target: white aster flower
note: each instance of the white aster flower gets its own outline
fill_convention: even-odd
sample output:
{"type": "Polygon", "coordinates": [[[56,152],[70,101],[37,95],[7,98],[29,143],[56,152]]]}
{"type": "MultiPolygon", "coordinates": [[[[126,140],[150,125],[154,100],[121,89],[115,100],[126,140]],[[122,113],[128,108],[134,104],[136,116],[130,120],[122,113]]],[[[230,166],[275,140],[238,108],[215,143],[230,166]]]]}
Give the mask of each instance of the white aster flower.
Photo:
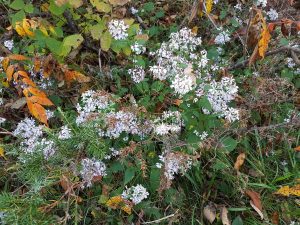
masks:
{"type": "Polygon", "coordinates": [[[14,45],[14,41],[12,40],[6,40],[5,42],[4,40],[4,45],[7,49],[11,51],[13,49],[14,45]]]}
{"type": "Polygon", "coordinates": [[[138,55],[143,54],[146,50],[146,48],[141,44],[137,42],[135,42],[131,47],[131,49],[134,53],[138,55]]]}
{"type": "Polygon", "coordinates": [[[129,69],[128,72],[131,76],[132,80],[136,83],[139,83],[144,80],[145,76],[145,69],[144,71],[143,67],[139,66],[136,67],[132,69],[129,69]]]}
{"type": "Polygon", "coordinates": [[[223,31],[221,32],[216,36],[215,41],[216,44],[225,44],[225,43],[230,41],[230,37],[228,32],[227,31],[223,31]]]}
{"type": "Polygon", "coordinates": [[[278,14],[276,10],[272,9],[270,9],[267,13],[267,15],[271,21],[277,20],[278,18],[278,14]]]}
{"type": "Polygon", "coordinates": [[[82,160],[81,165],[82,167],[80,172],[81,176],[85,183],[87,187],[88,187],[92,186],[92,182],[94,178],[106,176],[106,165],[101,161],[95,159],[91,159],[87,158],[82,160]]]}
{"type": "Polygon", "coordinates": [[[70,128],[69,129],[67,125],[66,125],[62,127],[61,128],[61,129],[58,135],[58,139],[63,140],[65,140],[71,138],[72,134],[72,132],[70,128]]]}
{"type": "Polygon", "coordinates": [[[111,20],[108,25],[108,28],[110,33],[114,39],[119,40],[126,39],[128,36],[127,29],[128,31],[129,26],[125,24],[123,20],[111,20]]]}
{"type": "Polygon", "coordinates": [[[134,204],[138,204],[143,200],[147,198],[149,194],[146,189],[142,185],[138,184],[138,185],[130,187],[131,188],[126,188],[126,190],[124,190],[122,194],[122,198],[125,199],[131,200],[134,204]]]}
{"type": "Polygon", "coordinates": [[[267,0],[257,0],[257,6],[266,7],[267,5],[267,0]]]}
{"type": "Polygon", "coordinates": [[[5,124],[6,118],[0,117],[0,127],[4,122],[5,124]]]}

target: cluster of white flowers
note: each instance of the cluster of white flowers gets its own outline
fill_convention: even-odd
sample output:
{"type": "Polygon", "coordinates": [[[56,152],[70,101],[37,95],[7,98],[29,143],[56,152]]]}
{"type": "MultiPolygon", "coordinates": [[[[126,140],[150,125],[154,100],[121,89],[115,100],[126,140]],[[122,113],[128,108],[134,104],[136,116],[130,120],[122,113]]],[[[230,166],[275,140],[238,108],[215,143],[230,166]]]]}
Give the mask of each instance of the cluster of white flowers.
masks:
{"type": "Polygon", "coordinates": [[[297,65],[296,64],[292,58],[289,57],[285,60],[287,61],[287,65],[289,68],[293,68],[297,65]]]}
{"type": "Polygon", "coordinates": [[[126,190],[124,190],[122,194],[122,198],[125,199],[131,200],[134,204],[138,204],[142,201],[147,198],[149,194],[146,189],[142,185],[138,184],[138,185],[130,187],[131,188],[126,188],[126,190]]]}
{"type": "Polygon", "coordinates": [[[217,82],[213,80],[210,85],[211,87],[207,92],[207,97],[212,107],[213,111],[219,115],[221,117],[225,117],[230,123],[239,119],[239,111],[236,109],[228,106],[227,104],[231,101],[236,97],[238,91],[238,87],[234,79],[229,77],[223,77],[220,82],[217,82]]]}
{"type": "Polygon", "coordinates": [[[243,4],[239,3],[235,5],[234,8],[239,11],[243,10],[242,9],[242,5],[243,4]]]}
{"type": "Polygon", "coordinates": [[[104,159],[108,160],[112,158],[116,157],[120,155],[120,151],[116,149],[111,147],[110,149],[109,147],[110,153],[104,156],[104,159]]]}
{"type": "Polygon", "coordinates": [[[179,111],[165,111],[160,118],[155,119],[153,125],[154,126],[153,129],[155,134],[163,136],[171,133],[177,133],[181,131],[181,127],[183,126],[183,121],[182,123],[181,115],[179,111]]]}
{"type": "Polygon", "coordinates": [[[13,49],[14,45],[14,41],[12,40],[8,40],[4,41],[4,46],[11,51],[13,49]]]}
{"type": "Polygon", "coordinates": [[[267,15],[271,21],[277,20],[279,15],[278,14],[276,10],[272,9],[270,9],[267,13],[267,15]]]}
{"type": "Polygon", "coordinates": [[[208,134],[208,133],[204,131],[205,132],[200,133],[196,130],[194,130],[193,133],[197,136],[198,136],[201,141],[205,140],[207,138],[208,134]]]}
{"type": "Polygon", "coordinates": [[[145,53],[146,49],[143,45],[137,42],[136,42],[131,46],[131,50],[136,54],[139,55],[145,53]]]}
{"type": "Polygon", "coordinates": [[[192,160],[190,158],[183,154],[177,154],[174,152],[164,152],[163,154],[159,156],[159,158],[160,162],[155,165],[159,168],[161,168],[163,164],[164,166],[164,173],[165,177],[169,180],[173,180],[177,174],[182,174],[186,173],[187,170],[191,168],[192,164],[192,160]]]}
{"type": "Polygon", "coordinates": [[[108,25],[108,28],[110,33],[114,39],[119,40],[126,39],[128,36],[127,29],[128,31],[129,26],[125,24],[123,20],[111,20],[108,25]]]}
{"type": "Polygon", "coordinates": [[[43,127],[45,127],[40,125],[38,126],[36,125],[34,119],[30,118],[25,118],[25,119],[18,123],[17,128],[14,130],[13,135],[23,139],[20,145],[22,149],[25,153],[32,153],[38,151],[42,151],[45,158],[46,159],[47,159],[55,153],[56,149],[55,145],[53,141],[50,141],[44,138],[40,140],[40,139],[43,135],[43,127]]]}
{"type": "Polygon", "coordinates": [[[257,0],[257,6],[266,7],[267,5],[267,1],[269,0],[257,0]]]}
{"type": "Polygon", "coordinates": [[[125,132],[129,134],[139,134],[138,120],[135,114],[131,112],[127,111],[120,111],[116,112],[111,112],[107,114],[105,120],[107,127],[105,134],[107,136],[111,138],[117,138],[122,134],[120,133],[125,132]]]}
{"type": "Polygon", "coordinates": [[[49,119],[54,117],[54,112],[48,109],[46,109],[46,114],[48,121],[49,119]]]}
{"type": "Polygon", "coordinates": [[[93,115],[98,113],[107,108],[112,104],[112,101],[110,100],[111,96],[106,92],[102,91],[96,92],[92,90],[88,90],[82,94],[82,106],[79,104],[77,104],[77,111],[80,115],[76,118],[76,122],[78,125],[83,123],[87,121],[91,118],[93,118],[93,115]]]}
{"type": "Polygon", "coordinates": [[[2,117],[0,117],[0,124],[1,126],[4,122],[5,124],[6,119],[2,117]]]}
{"type": "Polygon", "coordinates": [[[190,65],[190,60],[200,60],[199,63],[200,65],[207,64],[207,60],[205,59],[205,55],[201,57],[193,53],[202,42],[200,37],[196,37],[196,36],[191,30],[187,28],[183,28],[178,32],[170,34],[170,39],[167,43],[162,43],[160,48],[155,52],[150,54],[156,57],[156,65],[150,66],[150,71],[155,79],[164,80],[169,79],[171,82],[171,86],[175,91],[175,93],[179,95],[183,95],[194,89],[196,84],[196,77],[193,71],[193,67],[191,63],[190,65]]]}
{"type": "Polygon", "coordinates": [[[139,66],[135,66],[137,67],[128,70],[128,72],[131,76],[132,80],[136,83],[139,83],[144,80],[145,76],[145,69],[144,71],[143,67],[139,66]]]}
{"type": "Polygon", "coordinates": [[[58,139],[63,140],[65,140],[71,138],[72,134],[72,132],[70,128],[66,125],[62,127],[61,128],[61,129],[58,135],[58,139]]]}
{"type": "Polygon", "coordinates": [[[230,41],[230,36],[228,32],[229,31],[222,30],[224,31],[222,31],[216,36],[215,41],[216,44],[225,44],[225,43],[230,41]]]}
{"type": "Polygon", "coordinates": [[[2,98],[0,98],[0,106],[4,104],[4,99],[2,98]]]}
{"type": "Polygon", "coordinates": [[[50,140],[48,140],[44,138],[36,145],[41,149],[42,149],[43,154],[45,159],[48,159],[55,154],[56,150],[56,147],[54,142],[50,140]]]}
{"type": "Polygon", "coordinates": [[[91,159],[87,158],[82,160],[81,165],[82,167],[80,171],[81,176],[84,181],[85,185],[88,187],[92,186],[92,182],[94,178],[98,177],[102,177],[106,175],[106,165],[101,161],[95,159],[91,159]]]}
{"type": "Polygon", "coordinates": [[[133,15],[137,14],[139,11],[140,10],[135,9],[137,8],[131,7],[130,10],[133,15]]]}

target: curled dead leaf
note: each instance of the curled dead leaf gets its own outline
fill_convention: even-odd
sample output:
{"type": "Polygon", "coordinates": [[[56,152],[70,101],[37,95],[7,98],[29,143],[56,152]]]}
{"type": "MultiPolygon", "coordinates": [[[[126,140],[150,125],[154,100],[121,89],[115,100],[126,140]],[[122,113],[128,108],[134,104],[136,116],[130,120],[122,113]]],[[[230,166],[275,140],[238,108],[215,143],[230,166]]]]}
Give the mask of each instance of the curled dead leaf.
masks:
{"type": "Polygon", "coordinates": [[[228,211],[226,207],[224,205],[221,209],[220,215],[221,219],[223,225],[230,225],[231,223],[228,217],[228,211]]]}
{"type": "Polygon", "coordinates": [[[203,211],[204,217],[212,224],[216,218],[216,209],[214,205],[212,204],[206,206],[205,207],[203,211]]]}
{"type": "Polygon", "coordinates": [[[260,196],[260,194],[254,191],[250,190],[246,190],[245,193],[245,194],[249,196],[251,200],[250,199],[250,204],[254,210],[258,213],[262,220],[264,217],[262,211],[262,206],[260,196]]]}
{"type": "Polygon", "coordinates": [[[244,163],[246,156],[246,154],[244,153],[240,153],[238,156],[234,165],[234,169],[238,171],[239,171],[241,167],[244,163]]]}

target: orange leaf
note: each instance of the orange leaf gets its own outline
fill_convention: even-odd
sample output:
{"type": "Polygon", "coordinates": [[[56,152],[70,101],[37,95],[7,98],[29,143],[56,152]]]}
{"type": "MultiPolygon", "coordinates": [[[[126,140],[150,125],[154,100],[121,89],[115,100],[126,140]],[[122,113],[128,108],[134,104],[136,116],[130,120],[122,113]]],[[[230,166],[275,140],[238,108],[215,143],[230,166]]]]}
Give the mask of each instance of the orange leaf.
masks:
{"type": "Polygon", "coordinates": [[[10,65],[10,67],[9,65],[6,71],[7,79],[9,81],[13,80],[12,79],[12,78],[14,71],[15,67],[14,69],[14,65],[10,65]]]}
{"type": "Polygon", "coordinates": [[[52,106],[53,104],[48,98],[44,97],[34,96],[30,96],[32,97],[28,97],[28,101],[31,101],[33,103],[37,103],[41,105],[48,106],[52,106]]]}
{"type": "Polygon", "coordinates": [[[34,71],[36,74],[39,70],[40,72],[41,65],[41,61],[37,58],[35,58],[34,61],[34,71]]]}
{"type": "Polygon", "coordinates": [[[18,74],[23,77],[28,78],[29,78],[28,74],[26,73],[28,72],[22,71],[18,71],[18,74]]]}
{"type": "Polygon", "coordinates": [[[29,101],[27,101],[28,106],[30,112],[36,119],[45,124],[48,126],[47,119],[46,111],[44,107],[37,103],[33,103],[29,101]],[[28,104],[28,102],[29,102],[31,103],[28,104]]]}
{"type": "Polygon", "coordinates": [[[13,77],[14,81],[18,82],[17,81],[19,76],[18,72],[16,72],[13,74],[13,77]]]}
{"type": "Polygon", "coordinates": [[[28,58],[22,55],[16,54],[11,54],[13,55],[9,55],[9,59],[12,60],[17,60],[22,61],[23,60],[27,60],[28,58]]]}
{"type": "Polygon", "coordinates": [[[2,61],[2,66],[5,72],[7,70],[9,63],[10,59],[7,57],[5,57],[2,61]]]}
{"type": "Polygon", "coordinates": [[[240,153],[236,160],[235,164],[234,165],[234,169],[238,171],[240,170],[240,168],[244,163],[246,157],[245,153],[240,153]]]}
{"type": "Polygon", "coordinates": [[[268,46],[271,36],[267,27],[263,27],[262,34],[261,32],[261,37],[258,44],[259,46],[259,54],[263,59],[267,50],[268,46]]]}
{"type": "Polygon", "coordinates": [[[298,147],[294,148],[294,150],[299,151],[300,151],[300,146],[296,146],[298,147]]]}
{"type": "Polygon", "coordinates": [[[32,87],[28,87],[27,90],[32,94],[39,97],[44,97],[44,98],[48,96],[42,91],[36,88],[32,87]]]}
{"type": "Polygon", "coordinates": [[[273,23],[269,23],[268,26],[268,28],[269,32],[273,32],[277,25],[278,24],[273,23]]]}
{"type": "Polygon", "coordinates": [[[36,87],[36,85],[33,81],[28,78],[23,78],[22,81],[26,84],[33,87],[36,87]]]}
{"type": "Polygon", "coordinates": [[[278,212],[274,212],[272,216],[272,222],[273,224],[278,225],[279,223],[279,213],[278,212]]]}

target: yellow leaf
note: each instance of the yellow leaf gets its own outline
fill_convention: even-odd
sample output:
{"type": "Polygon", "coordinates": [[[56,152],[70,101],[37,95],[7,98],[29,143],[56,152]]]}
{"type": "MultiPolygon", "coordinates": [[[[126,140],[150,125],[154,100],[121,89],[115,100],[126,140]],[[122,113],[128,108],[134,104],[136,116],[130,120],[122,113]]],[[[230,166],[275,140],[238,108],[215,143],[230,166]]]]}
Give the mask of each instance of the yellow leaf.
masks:
{"type": "Polygon", "coordinates": [[[268,46],[271,36],[267,27],[263,27],[262,34],[261,32],[261,37],[258,44],[259,46],[259,54],[263,59],[267,50],[268,46]]]}
{"type": "Polygon", "coordinates": [[[0,157],[4,157],[2,158],[7,159],[4,153],[5,152],[3,147],[0,147],[0,157]]]}
{"type": "Polygon", "coordinates": [[[34,34],[30,29],[31,27],[30,20],[26,19],[23,19],[23,21],[22,25],[25,32],[28,36],[33,37],[34,35],[34,34]]]}
{"type": "Polygon", "coordinates": [[[2,66],[5,72],[7,70],[9,63],[10,59],[7,57],[5,57],[2,61],[2,66]]]}
{"type": "Polygon", "coordinates": [[[109,0],[109,3],[113,5],[114,6],[121,5],[122,6],[128,3],[130,0],[109,0]]]}
{"type": "Polygon", "coordinates": [[[15,69],[13,65],[11,65],[7,68],[6,73],[8,82],[9,81],[13,80],[12,79],[13,73],[14,73],[14,69],[15,69]]]}
{"type": "Polygon", "coordinates": [[[277,192],[274,193],[277,194],[284,196],[289,196],[290,194],[290,190],[289,186],[285,186],[281,187],[277,192]]]}
{"type": "Polygon", "coordinates": [[[208,14],[212,11],[213,1],[214,0],[206,0],[206,11],[208,14]]]}
{"type": "Polygon", "coordinates": [[[21,36],[26,36],[26,33],[22,26],[21,26],[19,22],[17,22],[15,28],[16,32],[21,36]]]}
{"type": "Polygon", "coordinates": [[[46,36],[49,36],[48,32],[45,26],[44,25],[40,25],[39,28],[42,33],[46,36]]]}

